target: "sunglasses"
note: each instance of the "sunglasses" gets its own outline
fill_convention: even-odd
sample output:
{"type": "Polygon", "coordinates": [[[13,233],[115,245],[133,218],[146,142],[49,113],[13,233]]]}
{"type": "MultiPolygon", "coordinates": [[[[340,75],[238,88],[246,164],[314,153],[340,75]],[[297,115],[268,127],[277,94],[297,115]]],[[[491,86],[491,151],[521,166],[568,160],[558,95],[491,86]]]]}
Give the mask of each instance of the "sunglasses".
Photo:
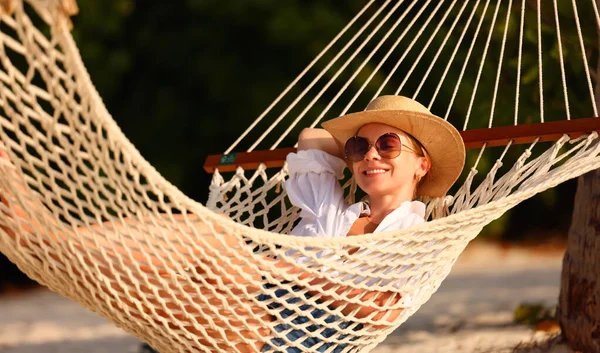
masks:
{"type": "Polygon", "coordinates": [[[346,159],[352,162],[358,162],[364,159],[365,156],[372,147],[374,147],[380,156],[385,159],[393,159],[398,157],[401,153],[403,146],[412,152],[416,153],[412,148],[402,143],[400,136],[394,133],[386,133],[379,137],[374,144],[370,144],[366,138],[358,136],[354,136],[348,139],[345,144],[345,150],[346,159]]]}

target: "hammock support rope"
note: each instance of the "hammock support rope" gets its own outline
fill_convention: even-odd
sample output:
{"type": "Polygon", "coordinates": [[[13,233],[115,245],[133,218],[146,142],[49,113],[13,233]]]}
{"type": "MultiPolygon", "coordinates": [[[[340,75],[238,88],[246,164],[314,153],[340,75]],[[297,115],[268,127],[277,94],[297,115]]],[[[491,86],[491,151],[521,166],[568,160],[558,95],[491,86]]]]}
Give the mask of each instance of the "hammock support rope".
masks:
{"type": "MultiPolygon", "coordinates": [[[[285,235],[298,219],[298,210],[290,206],[285,194],[286,165],[272,172],[264,162],[251,172],[238,166],[226,179],[221,166],[215,169],[207,206],[191,200],[166,180],[142,157],[114,122],[93,85],[71,35],[69,15],[77,12],[73,0],[17,0],[0,2],[0,155],[0,212],[0,251],[34,280],[96,312],[164,353],[181,352],[247,351],[258,344],[268,344],[276,351],[295,346],[302,351],[316,351],[321,347],[338,352],[369,352],[434,294],[464,248],[483,227],[526,198],[600,166],[597,118],[548,123],[541,107],[540,123],[484,130],[465,130],[462,135],[481,149],[454,195],[427,201],[427,214],[431,221],[413,228],[358,237],[309,239],[285,235]],[[491,145],[504,146],[477,184],[478,167],[491,145]],[[509,166],[503,162],[520,142],[529,144],[509,166]],[[50,32],[36,27],[30,16],[38,16],[48,24],[50,32]]],[[[452,62],[468,63],[457,47],[484,34],[486,23],[503,22],[508,28],[512,1],[504,22],[498,7],[506,1],[433,1],[418,9],[403,1],[369,2],[325,50],[335,50],[336,41],[378,40],[373,24],[385,34],[378,44],[358,43],[351,59],[364,60],[362,50],[385,61],[394,56],[377,53],[390,39],[403,37],[391,46],[409,50],[409,34],[386,28],[389,19],[401,30],[415,25],[432,51],[427,33],[437,36],[439,46],[423,80],[415,84],[415,99],[429,76],[441,81],[426,105],[447,113],[463,94],[465,77],[475,73],[474,83],[482,78],[478,70],[461,69],[460,78],[452,76],[452,62]],[[436,20],[406,23],[432,7],[453,24],[444,32],[436,20]],[[460,34],[454,33],[458,19],[451,11],[467,23],[460,34]],[[440,97],[449,92],[449,105],[440,108],[440,97]],[[456,86],[443,91],[443,83],[456,79],[456,86]],[[363,34],[352,37],[351,30],[355,24],[363,34]]],[[[360,72],[344,73],[345,68],[362,66],[331,63],[315,79],[333,77],[324,73],[331,67],[340,72],[330,86],[341,100],[360,72]]],[[[320,113],[312,110],[322,93],[318,92],[304,109],[298,126],[315,126],[335,106],[333,101],[320,113]]],[[[293,89],[289,87],[225,153],[232,152],[259,127],[293,89]]],[[[367,100],[373,92],[383,93],[394,80],[385,78],[372,92],[359,86],[360,95],[341,105],[345,111],[367,100]]],[[[401,64],[405,55],[387,72],[390,77],[418,72],[401,64]]],[[[474,100],[482,95],[469,91],[469,108],[462,126],[468,126],[474,100]]],[[[278,151],[280,136],[268,141],[273,152],[283,155],[294,149],[278,151]]],[[[492,96],[478,99],[496,103],[499,96],[497,83],[492,96]]],[[[502,36],[499,60],[504,63],[506,36],[502,36]]],[[[291,103],[296,106],[310,91],[306,88],[291,103]]],[[[562,75],[564,98],[569,98],[566,74],[562,75]]],[[[475,58],[480,48],[472,45],[466,51],[475,58]]],[[[481,53],[479,68],[493,55],[481,53]]],[[[275,111],[274,126],[286,120],[275,111]]],[[[346,182],[349,200],[354,197],[351,182],[346,182]]],[[[262,141],[251,140],[251,153],[262,141]]],[[[387,70],[390,65],[363,66],[387,70]]],[[[597,116],[595,103],[588,116],[597,116]]],[[[519,117],[519,107],[516,103],[514,120],[519,117]]],[[[294,83],[309,74],[307,68],[294,83]]],[[[583,52],[585,42],[578,31],[583,52]]],[[[490,128],[495,112],[490,110],[490,128]]]]}

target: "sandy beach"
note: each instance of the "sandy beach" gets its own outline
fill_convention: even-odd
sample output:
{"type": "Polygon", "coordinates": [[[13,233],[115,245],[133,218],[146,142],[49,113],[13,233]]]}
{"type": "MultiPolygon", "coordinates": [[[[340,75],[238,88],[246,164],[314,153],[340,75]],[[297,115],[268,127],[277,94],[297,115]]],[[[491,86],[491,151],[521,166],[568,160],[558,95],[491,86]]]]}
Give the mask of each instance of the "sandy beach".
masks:
{"type": "MultiPolygon", "coordinates": [[[[468,353],[539,352],[567,353],[571,351],[559,344],[554,344],[552,348],[523,348],[536,340],[543,341],[553,334],[513,323],[513,311],[520,303],[534,303],[555,306],[559,294],[560,274],[564,250],[559,249],[545,250],[515,247],[508,248],[489,244],[476,242],[471,244],[461,256],[450,274],[438,291],[422,308],[382,344],[372,351],[378,353],[447,352],[468,353]]],[[[70,301],[44,289],[36,289],[22,294],[0,297],[0,353],[80,353],[137,352],[138,340],[112,325],[106,320],[70,301]]]]}

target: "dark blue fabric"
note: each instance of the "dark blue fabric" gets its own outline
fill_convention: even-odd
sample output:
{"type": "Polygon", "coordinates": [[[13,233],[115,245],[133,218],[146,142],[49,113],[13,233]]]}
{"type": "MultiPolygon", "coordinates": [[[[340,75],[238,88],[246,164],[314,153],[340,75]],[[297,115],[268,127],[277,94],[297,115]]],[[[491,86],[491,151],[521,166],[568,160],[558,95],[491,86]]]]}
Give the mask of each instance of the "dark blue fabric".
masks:
{"type": "Polygon", "coordinates": [[[160,353],[146,343],[142,343],[138,352],[139,353],[160,353]]]}
{"type": "MultiPolygon", "coordinates": [[[[271,339],[271,343],[264,346],[261,352],[294,353],[302,353],[306,351],[296,347],[290,347],[288,342],[294,342],[304,347],[315,349],[319,352],[324,352],[334,346],[333,353],[339,353],[349,345],[347,343],[341,344],[333,342],[323,342],[323,338],[330,338],[336,334],[339,330],[329,327],[326,328],[322,325],[313,323],[315,319],[321,319],[327,315],[324,320],[330,327],[334,322],[339,329],[347,329],[352,323],[348,321],[342,321],[339,316],[329,315],[325,310],[313,308],[310,304],[304,303],[304,299],[308,299],[312,296],[306,292],[302,298],[284,289],[277,289],[274,294],[276,298],[288,297],[284,299],[287,304],[294,304],[296,310],[307,314],[295,317],[292,321],[295,325],[302,327],[302,329],[291,329],[292,325],[285,323],[278,324],[273,328],[278,332],[286,332],[286,339],[275,337],[271,339]],[[307,336],[306,332],[313,332],[320,331],[317,336],[307,336]]],[[[295,314],[295,311],[286,308],[280,303],[270,303],[268,308],[275,309],[281,309],[276,316],[275,320],[289,317],[295,314]]],[[[140,353],[160,353],[145,343],[140,348],[140,353]]],[[[272,297],[266,294],[261,294],[256,298],[261,301],[270,301],[272,297]]],[[[340,340],[347,339],[348,334],[341,334],[334,340],[340,340]]],[[[357,331],[362,329],[363,325],[359,324],[352,330],[357,331]]],[[[301,287],[292,287],[293,292],[299,291],[301,287]]],[[[274,285],[267,285],[266,288],[274,288],[274,285]]],[[[353,338],[349,340],[354,340],[357,338],[353,338]]]]}
{"type": "MultiPolygon", "coordinates": [[[[299,311],[306,314],[295,317],[291,322],[303,329],[292,329],[292,325],[285,323],[278,324],[273,328],[278,332],[285,332],[286,339],[278,337],[271,338],[271,344],[267,344],[263,347],[262,352],[271,352],[302,353],[306,351],[296,347],[290,347],[288,342],[293,342],[307,348],[311,348],[319,352],[325,352],[333,346],[335,347],[331,352],[338,353],[348,346],[348,343],[340,344],[333,342],[324,342],[323,338],[330,338],[336,334],[339,330],[330,327],[332,323],[340,329],[347,329],[352,323],[348,321],[342,321],[340,317],[335,315],[330,315],[327,311],[320,309],[315,309],[309,304],[304,303],[304,298],[308,299],[312,296],[306,292],[303,299],[297,296],[284,289],[277,289],[274,294],[276,298],[280,298],[288,296],[284,299],[286,303],[297,305],[294,310],[287,309],[280,303],[272,303],[268,305],[272,309],[281,309],[275,317],[276,321],[281,318],[286,318],[295,315],[295,311],[299,311]],[[329,327],[318,324],[314,324],[315,319],[324,319],[329,327]],[[318,331],[319,333],[315,335],[308,336],[307,332],[313,333],[318,331]]],[[[267,301],[272,299],[271,295],[261,294],[257,299],[261,301],[267,301]]],[[[348,334],[341,334],[334,340],[340,340],[347,339],[348,334]]],[[[360,324],[353,329],[355,331],[360,330],[363,326],[360,324]]],[[[295,292],[301,289],[298,286],[291,289],[295,292]]],[[[266,287],[274,288],[273,284],[266,287]]]]}

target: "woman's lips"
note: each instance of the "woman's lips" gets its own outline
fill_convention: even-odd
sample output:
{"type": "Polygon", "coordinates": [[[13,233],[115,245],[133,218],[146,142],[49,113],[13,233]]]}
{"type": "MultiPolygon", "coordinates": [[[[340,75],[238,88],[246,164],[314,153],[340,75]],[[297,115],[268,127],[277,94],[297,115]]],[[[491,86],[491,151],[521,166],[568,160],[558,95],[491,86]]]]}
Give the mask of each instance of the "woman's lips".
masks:
{"type": "Polygon", "coordinates": [[[375,176],[383,174],[387,172],[388,171],[387,169],[379,168],[371,168],[364,170],[362,173],[367,176],[375,176]]]}

